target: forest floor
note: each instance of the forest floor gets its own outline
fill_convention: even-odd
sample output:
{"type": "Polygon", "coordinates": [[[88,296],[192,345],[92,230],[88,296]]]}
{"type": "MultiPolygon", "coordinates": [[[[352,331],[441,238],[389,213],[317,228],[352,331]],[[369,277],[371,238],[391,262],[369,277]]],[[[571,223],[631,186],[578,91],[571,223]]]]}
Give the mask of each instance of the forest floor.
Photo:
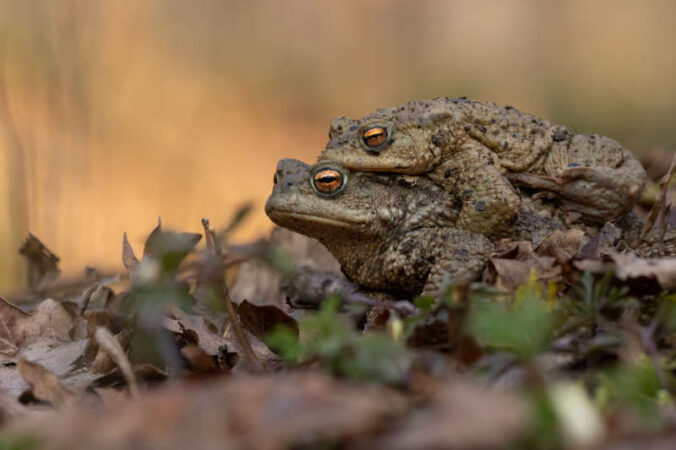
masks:
{"type": "MultiPolygon", "coordinates": [[[[203,219],[204,234],[166,231],[159,224],[150,234],[141,255],[123,237],[122,258],[127,273],[103,274],[90,267],[80,279],[60,279],[57,257],[31,234],[20,250],[29,265],[27,290],[0,299],[0,449],[60,449],[385,448],[392,449],[427,448],[676,448],[676,258],[645,258],[623,253],[610,225],[583,245],[579,232],[555,232],[537,247],[529,242],[501,242],[486,268],[482,281],[468,286],[449,286],[442,299],[423,297],[395,302],[375,302],[342,278],[337,263],[317,242],[278,228],[268,239],[241,245],[229,241],[230,232],[246,220],[246,208],[242,208],[227,229],[215,233],[203,219]]],[[[658,184],[672,155],[655,154],[644,162],[653,181],[636,212],[648,221],[646,233],[662,233],[674,226],[667,180],[658,184]]]]}

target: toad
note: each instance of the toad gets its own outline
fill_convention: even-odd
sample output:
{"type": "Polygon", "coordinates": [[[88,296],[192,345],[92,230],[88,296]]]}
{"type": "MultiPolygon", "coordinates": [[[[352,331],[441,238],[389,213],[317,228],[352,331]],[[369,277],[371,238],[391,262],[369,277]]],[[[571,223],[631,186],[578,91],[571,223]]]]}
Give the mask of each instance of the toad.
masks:
{"type": "Polygon", "coordinates": [[[416,179],[414,188],[403,176],[358,172],[352,173],[334,164],[321,164],[311,167],[297,160],[285,159],[278,163],[273,192],[266,202],[265,211],[272,221],[281,226],[319,240],[338,260],[345,275],[358,284],[367,288],[407,296],[416,295],[423,291],[431,293],[438,292],[444,282],[466,283],[478,277],[493,247],[489,239],[480,234],[453,227],[459,214],[454,199],[428,178],[416,179]]]}
{"type": "Polygon", "coordinates": [[[520,209],[520,198],[517,187],[555,199],[561,210],[569,212],[569,220],[579,218],[586,222],[599,223],[619,219],[633,208],[646,180],[645,170],[634,156],[614,140],[597,134],[577,134],[566,128],[521,112],[511,107],[465,99],[436,98],[378,110],[358,120],[340,117],[333,120],[330,127],[329,140],[318,161],[334,161],[353,171],[383,172],[425,176],[456,198],[460,207],[457,227],[489,236],[506,235],[520,209]]]}

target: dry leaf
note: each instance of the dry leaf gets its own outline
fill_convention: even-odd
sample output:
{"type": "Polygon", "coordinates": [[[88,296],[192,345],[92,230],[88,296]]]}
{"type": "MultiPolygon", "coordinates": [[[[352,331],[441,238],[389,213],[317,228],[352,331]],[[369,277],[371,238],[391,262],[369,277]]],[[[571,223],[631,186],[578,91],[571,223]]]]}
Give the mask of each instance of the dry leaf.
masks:
{"type": "Polygon", "coordinates": [[[118,365],[128,384],[130,393],[133,397],[137,397],[139,395],[138,384],[130,363],[122,347],[118,341],[110,332],[107,328],[99,327],[95,334],[95,338],[101,349],[108,353],[112,360],[118,365]]]}
{"type": "Polygon", "coordinates": [[[128,271],[133,271],[140,261],[138,259],[135,255],[133,249],[128,240],[126,232],[123,233],[122,256],[122,260],[123,264],[128,271]]]}
{"type": "Polygon", "coordinates": [[[42,301],[31,314],[26,313],[0,297],[0,353],[10,356],[16,355],[22,348],[38,340],[54,340],[65,342],[71,342],[71,331],[74,326],[73,320],[68,312],[58,303],[51,299],[42,301]]]}
{"type": "Polygon", "coordinates": [[[16,355],[19,350],[19,344],[16,340],[18,334],[16,330],[17,324],[30,316],[30,315],[0,296],[0,353],[5,355],[12,356],[16,355]]]}
{"type": "Polygon", "coordinates": [[[74,322],[70,314],[64,309],[62,305],[51,299],[46,299],[39,304],[30,316],[24,318],[17,323],[16,328],[15,342],[20,347],[29,343],[36,339],[50,338],[65,342],[71,341],[70,333],[74,326],[74,322]]]}
{"type": "Polygon", "coordinates": [[[615,276],[621,280],[644,278],[653,279],[657,281],[663,289],[671,289],[676,288],[676,258],[644,259],[632,254],[626,254],[612,253],[611,256],[615,264],[615,276]]]}
{"type": "Polygon", "coordinates": [[[28,266],[27,275],[28,287],[36,293],[41,293],[57,278],[60,273],[58,266],[59,258],[53,253],[34,235],[30,233],[18,252],[26,258],[28,266]]]}
{"type": "Polygon", "coordinates": [[[620,238],[622,233],[620,229],[608,221],[597,234],[597,235],[583,246],[575,257],[582,259],[598,259],[607,254],[613,247],[620,238]]]}
{"type": "Polygon", "coordinates": [[[220,347],[225,346],[229,343],[227,339],[219,335],[214,327],[207,323],[206,319],[202,316],[188,314],[177,308],[172,308],[172,313],[176,319],[167,318],[163,319],[163,326],[170,331],[179,334],[183,334],[185,330],[191,330],[198,334],[199,340],[199,346],[211,355],[218,355],[220,347]]]}
{"type": "Polygon", "coordinates": [[[550,280],[557,281],[561,275],[561,266],[556,264],[556,258],[549,256],[540,256],[535,253],[530,242],[524,241],[513,242],[508,240],[501,240],[497,244],[493,255],[489,260],[483,275],[484,281],[495,285],[499,288],[512,291],[527,282],[531,270],[536,270],[537,280],[550,280]]]}
{"type": "Polygon", "coordinates": [[[268,334],[274,329],[279,326],[284,326],[294,333],[297,339],[299,332],[297,321],[275,306],[270,305],[264,306],[258,306],[251,303],[244,299],[237,307],[237,311],[243,326],[255,335],[259,340],[263,341],[268,334]]]}
{"type": "MultiPolygon", "coordinates": [[[[97,374],[101,374],[108,373],[116,367],[116,363],[107,351],[103,348],[99,347],[95,357],[90,366],[90,372],[97,374]]],[[[127,348],[131,334],[131,330],[124,330],[115,335],[115,338],[122,348],[127,348]]]]}
{"type": "Polygon", "coordinates": [[[181,355],[185,360],[190,371],[199,375],[212,375],[222,373],[217,367],[213,356],[209,355],[197,345],[187,345],[182,347],[180,351],[181,355]]]}
{"type": "Polygon", "coordinates": [[[72,392],[63,386],[58,376],[50,372],[39,364],[30,362],[24,359],[19,359],[17,366],[18,372],[27,384],[31,387],[32,393],[36,398],[50,403],[55,406],[62,405],[73,396],[72,392]]]}
{"type": "Polygon", "coordinates": [[[576,229],[572,229],[567,231],[556,230],[548,235],[540,244],[537,249],[537,253],[544,256],[553,256],[559,264],[564,264],[571,260],[576,254],[580,248],[584,234],[582,230],[576,229]]]}
{"type": "Polygon", "coordinates": [[[63,376],[70,372],[75,368],[76,364],[85,354],[90,339],[83,339],[78,341],[65,343],[53,339],[45,338],[36,341],[21,351],[20,358],[39,364],[51,372],[58,376],[63,376]]]}

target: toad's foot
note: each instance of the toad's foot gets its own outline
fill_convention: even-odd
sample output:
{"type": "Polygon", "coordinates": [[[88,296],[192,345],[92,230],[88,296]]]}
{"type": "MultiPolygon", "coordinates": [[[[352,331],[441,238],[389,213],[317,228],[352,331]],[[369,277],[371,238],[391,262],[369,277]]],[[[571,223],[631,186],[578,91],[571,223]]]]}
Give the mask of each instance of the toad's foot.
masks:
{"type": "Polygon", "coordinates": [[[569,167],[556,176],[547,176],[524,172],[506,174],[507,179],[515,185],[547,191],[553,194],[558,200],[563,210],[580,213],[587,219],[599,222],[603,222],[621,217],[633,208],[643,187],[643,172],[637,173],[627,173],[617,169],[606,167],[585,167],[569,167]]]}

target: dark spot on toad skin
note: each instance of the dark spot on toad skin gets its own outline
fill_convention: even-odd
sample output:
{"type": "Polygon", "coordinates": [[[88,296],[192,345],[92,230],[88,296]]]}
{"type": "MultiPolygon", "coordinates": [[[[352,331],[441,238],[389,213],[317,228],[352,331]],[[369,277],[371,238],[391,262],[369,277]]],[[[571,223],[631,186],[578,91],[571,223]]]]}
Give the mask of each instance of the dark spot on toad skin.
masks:
{"type": "Polygon", "coordinates": [[[464,191],[463,191],[462,195],[466,198],[468,198],[472,195],[473,191],[474,190],[468,189],[464,191]]]}
{"type": "Polygon", "coordinates": [[[446,179],[450,177],[452,172],[451,169],[447,169],[444,174],[444,178],[446,179]]]}
{"type": "Polygon", "coordinates": [[[350,131],[354,131],[358,129],[359,128],[358,125],[354,125],[350,127],[350,131]]]}
{"type": "Polygon", "coordinates": [[[578,167],[581,165],[578,163],[572,162],[574,163],[571,163],[567,166],[572,168],[574,167],[578,167]]]}
{"type": "Polygon", "coordinates": [[[484,201],[480,201],[475,204],[475,210],[479,212],[482,212],[486,210],[486,204],[484,201]]]}
{"type": "Polygon", "coordinates": [[[405,242],[401,244],[399,248],[401,253],[407,256],[411,254],[411,252],[413,249],[413,242],[409,241],[405,241],[405,242]]]}
{"type": "Polygon", "coordinates": [[[565,133],[560,133],[558,132],[553,134],[553,140],[556,142],[562,141],[566,139],[567,137],[565,133]]]}

